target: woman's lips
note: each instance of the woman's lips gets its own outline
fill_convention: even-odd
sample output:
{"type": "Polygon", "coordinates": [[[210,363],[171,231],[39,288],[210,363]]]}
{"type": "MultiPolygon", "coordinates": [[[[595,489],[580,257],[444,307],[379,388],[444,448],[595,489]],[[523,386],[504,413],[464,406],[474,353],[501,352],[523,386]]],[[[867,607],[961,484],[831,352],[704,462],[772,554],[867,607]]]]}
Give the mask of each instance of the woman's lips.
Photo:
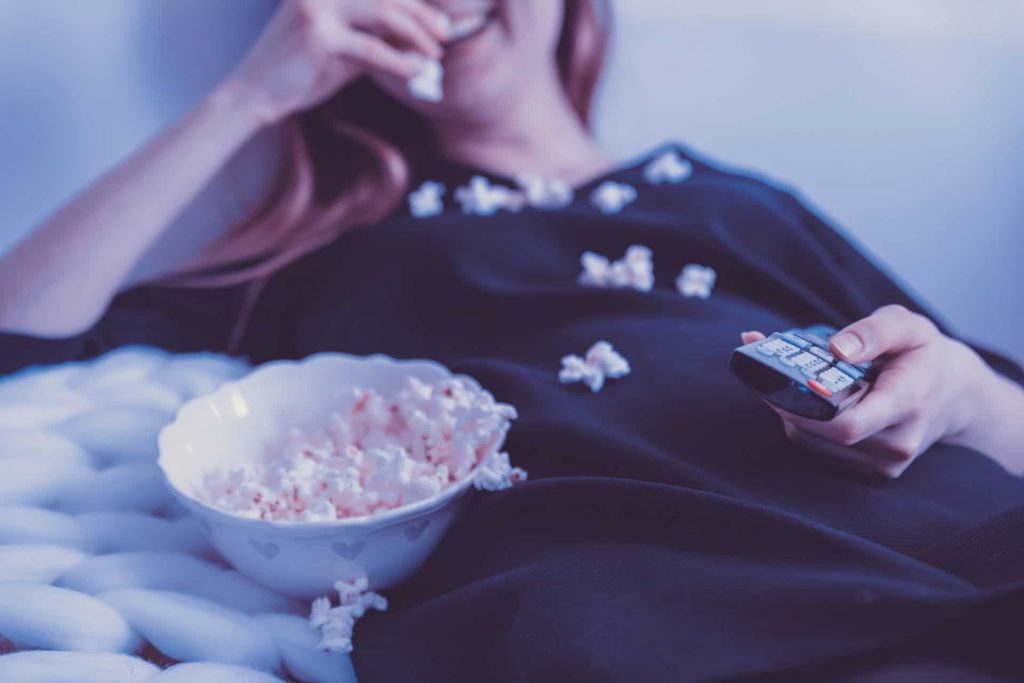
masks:
{"type": "Polygon", "coordinates": [[[480,32],[494,16],[493,10],[487,12],[453,18],[449,34],[449,40],[445,43],[448,45],[464,40],[480,32]]]}

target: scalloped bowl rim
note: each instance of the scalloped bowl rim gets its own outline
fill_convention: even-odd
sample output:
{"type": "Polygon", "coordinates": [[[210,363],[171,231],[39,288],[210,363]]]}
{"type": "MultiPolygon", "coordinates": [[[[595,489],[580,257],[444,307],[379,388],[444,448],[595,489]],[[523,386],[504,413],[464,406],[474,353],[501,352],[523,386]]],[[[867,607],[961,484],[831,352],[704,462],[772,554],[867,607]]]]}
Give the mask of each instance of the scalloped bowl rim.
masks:
{"type": "MultiPolygon", "coordinates": [[[[411,518],[424,516],[440,508],[469,489],[473,481],[472,474],[436,495],[413,503],[370,515],[323,521],[289,521],[256,519],[233,514],[210,505],[178,487],[167,470],[167,450],[164,443],[177,432],[187,428],[187,413],[198,410],[201,402],[219,394],[227,394],[250,382],[255,376],[291,370],[308,365],[341,361],[361,363],[371,362],[394,366],[425,366],[446,376],[467,382],[476,390],[485,391],[475,379],[467,375],[454,373],[442,364],[428,359],[396,359],[384,354],[361,356],[339,352],[319,352],[298,360],[285,359],[269,361],[260,365],[240,379],[224,382],[213,391],[190,399],[179,408],[173,420],[161,429],[158,436],[159,454],[157,461],[163,480],[173,494],[189,508],[198,508],[201,513],[231,525],[245,526],[275,535],[316,535],[343,530],[371,530],[404,522],[411,518]]],[[[494,450],[500,450],[504,441],[504,434],[494,445],[494,450]]]]}

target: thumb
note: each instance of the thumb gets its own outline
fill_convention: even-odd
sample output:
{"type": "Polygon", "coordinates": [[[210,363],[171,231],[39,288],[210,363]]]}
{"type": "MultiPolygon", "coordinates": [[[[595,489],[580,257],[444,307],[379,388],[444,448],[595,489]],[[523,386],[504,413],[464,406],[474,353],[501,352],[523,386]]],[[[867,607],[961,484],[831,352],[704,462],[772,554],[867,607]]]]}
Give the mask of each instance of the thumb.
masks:
{"type": "Polygon", "coordinates": [[[882,355],[902,352],[923,346],[937,333],[937,328],[930,320],[899,305],[890,305],[880,308],[866,318],[860,320],[842,329],[831,338],[830,343],[831,350],[842,359],[852,363],[861,363],[873,360],[882,355]]]}

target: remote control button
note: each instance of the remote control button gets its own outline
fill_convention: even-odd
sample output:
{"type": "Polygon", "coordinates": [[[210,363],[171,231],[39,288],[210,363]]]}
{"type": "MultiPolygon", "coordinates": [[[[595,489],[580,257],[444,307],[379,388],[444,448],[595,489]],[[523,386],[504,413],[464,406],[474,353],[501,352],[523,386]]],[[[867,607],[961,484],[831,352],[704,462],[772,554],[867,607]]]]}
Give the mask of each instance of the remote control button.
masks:
{"type": "Polygon", "coordinates": [[[841,371],[836,367],[831,367],[819,375],[818,380],[828,387],[834,392],[839,392],[844,390],[854,383],[854,379],[841,371]]]}
{"type": "Polygon", "coordinates": [[[798,348],[777,337],[773,337],[761,343],[756,347],[757,351],[767,356],[780,355],[788,355],[798,352],[798,348]]]}
{"type": "Polygon", "coordinates": [[[839,361],[836,365],[839,369],[856,380],[864,377],[865,375],[864,371],[859,368],[844,361],[839,361]]]}
{"type": "Polygon", "coordinates": [[[792,358],[796,366],[800,368],[801,372],[808,376],[813,376],[828,366],[828,364],[813,354],[806,352],[802,352],[792,358]]]}
{"type": "Polygon", "coordinates": [[[777,359],[781,364],[789,367],[793,367],[796,365],[794,361],[792,356],[779,356],[777,359]]]}
{"type": "Polygon", "coordinates": [[[812,347],[808,349],[809,352],[814,354],[820,358],[828,363],[832,363],[835,359],[833,355],[821,348],[817,347],[812,347]]]}
{"type": "Polygon", "coordinates": [[[825,386],[813,379],[807,379],[807,385],[813,390],[817,393],[825,397],[832,397],[833,394],[832,391],[825,386]]]}
{"type": "Polygon", "coordinates": [[[828,340],[825,339],[815,334],[807,332],[803,332],[801,336],[813,344],[823,347],[828,347],[828,340]]]}
{"type": "Polygon", "coordinates": [[[810,342],[794,334],[788,333],[781,333],[781,337],[790,343],[801,349],[806,348],[810,346],[810,342]]]}

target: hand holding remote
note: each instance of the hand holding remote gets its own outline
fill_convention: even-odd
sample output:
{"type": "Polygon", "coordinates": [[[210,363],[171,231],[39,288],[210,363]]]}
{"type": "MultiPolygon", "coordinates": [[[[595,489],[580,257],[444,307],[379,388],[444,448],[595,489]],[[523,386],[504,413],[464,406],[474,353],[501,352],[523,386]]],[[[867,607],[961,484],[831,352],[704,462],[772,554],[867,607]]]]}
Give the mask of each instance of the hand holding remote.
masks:
{"type": "MultiPolygon", "coordinates": [[[[788,438],[825,453],[860,472],[892,478],[899,477],[912,461],[937,441],[946,441],[982,450],[1010,470],[1021,473],[1024,442],[1016,440],[1024,435],[1003,434],[1011,426],[994,423],[990,413],[1024,415],[1024,392],[996,374],[969,346],[942,334],[930,320],[903,307],[890,304],[839,331],[830,340],[830,351],[849,363],[876,362],[879,372],[865,398],[827,422],[805,418],[771,406],[782,418],[788,438]]],[[[741,336],[745,345],[765,337],[760,332],[746,332],[741,336]]]]}

